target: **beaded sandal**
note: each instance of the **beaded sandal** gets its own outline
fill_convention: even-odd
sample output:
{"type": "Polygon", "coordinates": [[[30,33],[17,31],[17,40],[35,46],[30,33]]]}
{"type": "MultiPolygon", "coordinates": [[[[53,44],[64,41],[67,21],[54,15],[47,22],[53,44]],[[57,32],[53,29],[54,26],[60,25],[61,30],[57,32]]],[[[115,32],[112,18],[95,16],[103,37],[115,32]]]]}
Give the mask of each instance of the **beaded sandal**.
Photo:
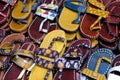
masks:
{"type": "Polygon", "coordinates": [[[3,80],[9,80],[7,79],[14,80],[27,80],[28,75],[29,77],[29,72],[30,72],[32,68],[30,67],[34,66],[33,59],[33,53],[36,48],[35,44],[34,44],[32,42],[28,42],[24,43],[21,47],[22,48],[14,51],[14,55],[12,56],[11,61],[12,62],[10,66],[3,77],[3,80]]]}
{"type": "Polygon", "coordinates": [[[60,30],[55,30],[50,32],[45,36],[45,37],[43,41],[40,46],[40,48],[39,48],[35,51],[36,55],[35,60],[36,66],[33,68],[29,77],[29,80],[52,80],[53,76],[52,72],[54,65],[54,59],[59,57],[62,56],[62,55],[64,52],[66,44],[66,40],[64,31],[60,30]]]}
{"type": "Polygon", "coordinates": [[[56,16],[57,18],[57,11],[55,10],[59,10],[58,9],[61,5],[63,1],[64,0],[46,0],[39,6],[38,7],[35,13],[37,15],[30,25],[28,31],[28,33],[31,39],[38,43],[40,43],[43,39],[47,32],[48,33],[52,27],[57,27],[56,18],[57,20],[56,16]],[[49,21],[53,21],[53,23],[51,22],[49,21]]]}
{"type": "Polygon", "coordinates": [[[55,75],[54,78],[54,80],[68,80],[66,79],[73,80],[79,80],[80,77],[79,72],[82,66],[81,66],[83,62],[87,58],[91,51],[91,44],[90,40],[86,39],[82,38],[84,39],[80,39],[72,42],[70,46],[68,48],[66,52],[62,57],[63,58],[59,58],[55,60],[55,67],[59,69],[55,75]]]}
{"type": "Polygon", "coordinates": [[[108,1],[104,0],[99,0],[102,2],[100,2],[97,0],[88,0],[89,4],[89,5],[86,10],[86,13],[83,17],[82,21],[80,25],[80,31],[84,36],[89,38],[94,39],[98,38],[99,34],[99,31],[97,30],[101,30],[101,26],[98,24],[99,22],[102,18],[106,18],[107,17],[109,12],[107,11],[105,11],[105,6],[112,0],[106,0],[108,1]]]}
{"type": "Polygon", "coordinates": [[[93,53],[89,58],[88,62],[87,63],[86,68],[84,68],[83,67],[82,72],[86,77],[87,75],[87,80],[95,79],[96,80],[106,80],[106,76],[105,76],[107,73],[111,65],[112,61],[114,57],[114,56],[113,52],[109,49],[105,48],[101,48],[99,49],[98,49],[95,51],[93,53]]]}
{"type": "Polygon", "coordinates": [[[86,7],[84,4],[83,6],[84,0],[65,0],[64,2],[64,6],[61,12],[58,23],[59,23],[60,27],[66,31],[70,32],[74,32],[79,28],[79,24],[81,21],[81,15],[85,13],[86,9],[86,7]]]}

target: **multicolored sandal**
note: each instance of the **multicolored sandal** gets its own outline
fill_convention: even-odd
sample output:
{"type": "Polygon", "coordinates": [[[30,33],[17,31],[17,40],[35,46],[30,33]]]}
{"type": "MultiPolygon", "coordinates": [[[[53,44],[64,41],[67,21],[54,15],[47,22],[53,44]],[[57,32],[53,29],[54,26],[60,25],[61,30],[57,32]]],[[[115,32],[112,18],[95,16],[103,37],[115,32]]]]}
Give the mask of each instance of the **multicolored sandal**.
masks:
{"type": "Polygon", "coordinates": [[[86,7],[87,6],[83,5],[84,0],[65,0],[63,9],[62,10],[60,15],[59,20],[58,22],[61,28],[66,31],[71,32],[75,32],[79,27],[79,25],[81,21],[81,15],[85,13],[86,9],[86,7]]]}
{"type": "MultiPolygon", "coordinates": [[[[8,67],[10,63],[10,59],[11,57],[14,53],[14,48],[15,50],[14,45],[18,43],[22,44],[23,41],[19,40],[12,40],[14,41],[2,43],[0,46],[0,61],[1,59],[4,63],[5,64],[6,64],[7,68],[8,67]]],[[[6,71],[4,70],[3,69],[0,73],[0,79],[2,80],[2,78],[4,74],[6,71]]],[[[4,65],[3,65],[3,66],[4,66],[4,65]]]]}
{"type": "Polygon", "coordinates": [[[99,30],[101,30],[101,25],[100,27],[99,23],[102,18],[106,18],[108,16],[109,12],[107,11],[105,11],[105,9],[108,4],[111,0],[106,0],[108,1],[104,0],[100,0],[102,1],[100,2],[97,0],[88,0],[89,4],[89,5],[86,10],[86,13],[83,17],[82,21],[80,25],[80,32],[86,37],[93,39],[97,39],[99,36],[99,30]]]}
{"type": "Polygon", "coordinates": [[[58,69],[59,69],[55,75],[54,78],[54,80],[62,80],[60,79],[65,80],[67,79],[72,80],[79,80],[80,74],[79,72],[82,64],[88,56],[90,54],[91,48],[91,44],[90,40],[86,39],[82,38],[84,39],[80,39],[72,42],[70,46],[68,48],[66,52],[62,57],[55,60],[55,65],[56,63],[55,67],[58,69]],[[69,77],[66,76],[70,75],[69,76],[69,77]]]}
{"type": "Polygon", "coordinates": [[[98,49],[95,51],[93,53],[89,58],[88,62],[86,66],[87,67],[82,69],[82,75],[83,73],[86,77],[87,75],[87,80],[95,79],[96,80],[102,80],[100,79],[105,80],[106,80],[106,76],[105,76],[110,68],[112,61],[114,57],[114,56],[113,52],[109,49],[105,48],[102,48],[98,49]]]}
{"type": "Polygon", "coordinates": [[[54,60],[54,58],[62,56],[64,52],[66,45],[66,40],[64,31],[60,30],[56,30],[49,32],[45,37],[43,41],[40,46],[40,50],[39,48],[37,52],[36,51],[37,57],[35,57],[35,60],[36,64],[34,68],[33,68],[29,77],[29,80],[45,80],[43,79],[47,80],[51,80],[53,79],[53,75],[52,71],[54,64],[53,66],[54,60]],[[44,63],[45,61],[45,65],[44,63]],[[41,77],[40,75],[41,73],[41,77]]]}
{"type": "Polygon", "coordinates": [[[31,67],[34,65],[33,60],[33,52],[36,48],[36,47],[32,42],[30,43],[31,42],[25,43],[20,47],[22,48],[15,51],[14,50],[14,54],[11,59],[12,62],[10,66],[3,77],[3,80],[8,80],[8,79],[12,80],[16,79],[19,80],[17,79],[22,80],[20,79],[26,80],[28,76],[30,71],[31,71],[31,67]]]}
{"type": "Polygon", "coordinates": [[[38,7],[35,13],[37,15],[30,25],[28,31],[28,33],[31,39],[38,43],[40,43],[43,39],[47,32],[48,33],[52,27],[58,27],[56,22],[57,12],[58,8],[59,8],[63,1],[64,0],[50,0],[48,1],[49,0],[45,1],[39,6],[38,7]],[[50,22],[51,21],[53,22],[50,22]]]}

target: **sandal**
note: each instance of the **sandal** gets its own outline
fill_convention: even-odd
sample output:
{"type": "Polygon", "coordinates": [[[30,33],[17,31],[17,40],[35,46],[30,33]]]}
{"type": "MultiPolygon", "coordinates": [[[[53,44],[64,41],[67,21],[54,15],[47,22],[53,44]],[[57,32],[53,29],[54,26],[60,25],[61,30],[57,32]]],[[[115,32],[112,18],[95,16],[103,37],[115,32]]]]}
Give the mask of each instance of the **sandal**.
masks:
{"type": "Polygon", "coordinates": [[[12,16],[13,18],[18,20],[21,19],[25,19],[30,15],[31,11],[31,7],[33,2],[31,1],[33,0],[18,0],[18,1],[12,12],[12,16]],[[18,17],[18,15],[19,15],[19,16],[18,17]]]}
{"type": "Polygon", "coordinates": [[[57,27],[56,18],[57,20],[56,15],[57,17],[57,12],[54,10],[59,9],[57,8],[61,6],[59,5],[61,5],[63,0],[50,0],[48,1],[49,0],[45,1],[39,6],[38,7],[35,14],[37,15],[30,25],[28,31],[28,33],[31,39],[38,43],[40,43],[42,39],[43,39],[47,32],[48,33],[52,27],[57,27]],[[53,23],[52,23],[49,21],[53,21],[53,23]]]}
{"type": "Polygon", "coordinates": [[[102,80],[100,79],[105,80],[106,80],[106,76],[105,76],[110,68],[112,61],[114,57],[114,56],[113,52],[109,49],[105,48],[102,48],[98,49],[95,51],[93,53],[89,58],[86,66],[88,67],[82,69],[82,75],[83,73],[86,77],[87,75],[87,80],[95,79],[96,80],[102,80]]]}
{"type": "Polygon", "coordinates": [[[97,0],[88,0],[89,4],[89,5],[86,10],[86,13],[83,17],[82,21],[80,25],[80,32],[86,37],[93,39],[97,39],[99,36],[99,31],[97,30],[101,30],[101,26],[97,24],[100,22],[99,21],[103,18],[106,18],[107,17],[109,12],[104,10],[106,9],[105,8],[111,0],[106,0],[108,1],[104,0],[100,0],[102,1],[100,2],[97,0]]]}
{"type": "MultiPolygon", "coordinates": [[[[13,33],[9,35],[4,38],[1,43],[0,46],[5,43],[7,42],[11,43],[13,40],[13,42],[17,40],[25,41],[23,40],[25,40],[25,36],[23,34],[17,33],[13,33]]],[[[14,46],[15,50],[19,48],[20,46],[20,44],[15,44],[15,48],[14,46]]]]}
{"type": "Polygon", "coordinates": [[[31,23],[32,19],[32,12],[27,18],[22,20],[22,19],[20,20],[12,19],[12,21],[10,22],[10,26],[9,24],[11,30],[15,32],[23,32],[28,28],[30,23],[31,23]]]}
{"type": "MultiPolygon", "coordinates": [[[[118,34],[118,25],[114,23],[116,21],[118,19],[114,19],[115,21],[114,20],[113,23],[110,23],[108,20],[109,16],[110,17],[114,17],[114,15],[119,15],[117,14],[118,13],[114,14],[117,10],[118,9],[115,9],[113,5],[117,4],[114,2],[112,2],[108,5],[106,10],[109,11],[109,14],[107,18],[106,17],[107,20],[106,21],[104,20],[100,23],[101,27],[102,27],[100,33],[100,38],[104,40],[105,41],[110,43],[111,42],[115,42],[117,40],[118,34]]],[[[119,5],[119,3],[117,0],[118,4],[116,5],[119,5]]],[[[112,18],[110,19],[113,20],[112,18]]],[[[118,10],[118,11],[119,11],[120,10],[118,10]]]]}
{"type": "Polygon", "coordinates": [[[86,7],[87,6],[83,5],[84,0],[67,0],[64,2],[64,6],[61,12],[58,22],[61,28],[65,30],[66,31],[70,32],[74,32],[79,28],[79,24],[81,21],[80,22],[81,18],[81,15],[85,13],[86,9],[86,7]],[[66,17],[69,16],[69,18],[66,17]]]}
{"type": "Polygon", "coordinates": [[[63,58],[59,58],[55,60],[55,65],[56,63],[55,67],[59,69],[55,75],[54,78],[54,80],[62,80],[60,79],[64,80],[68,80],[66,79],[73,80],[79,80],[80,75],[79,74],[80,69],[82,65],[83,61],[85,61],[85,60],[88,56],[90,54],[91,48],[91,44],[90,40],[83,38],[84,39],[80,39],[72,42],[70,46],[68,48],[66,52],[62,57],[63,58]],[[66,76],[70,75],[69,76],[69,77],[66,76]]]}
{"type": "Polygon", "coordinates": [[[53,74],[52,75],[52,70],[54,66],[54,59],[58,57],[61,57],[63,55],[65,48],[66,44],[66,40],[64,31],[60,30],[56,30],[49,32],[45,37],[43,41],[40,46],[40,49],[39,47],[37,51],[36,49],[36,53],[35,51],[36,55],[35,60],[34,60],[36,64],[32,70],[29,77],[29,80],[52,80],[53,74]],[[45,65],[44,63],[45,61],[45,65]]]}
{"type": "Polygon", "coordinates": [[[31,67],[34,65],[33,60],[33,52],[36,48],[36,47],[32,42],[30,43],[31,42],[25,43],[20,47],[22,48],[15,51],[14,50],[14,54],[11,59],[12,62],[10,66],[3,77],[3,80],[9,80],[7,79],[12,80],[16,79],[19,80],[17,79],[22,80],[27,80],[27,78],[29,74],[27,74],[31,71],[31,67]],[[22,64],[21,62],[22,60],[22,64]]]}
{"type": "MultiPolygon", "coordinates": [[[[22,44],[20,43],[24,42],[20,40],[14,40],[10,42],[5,42],[0,45],[0,60],[2,60],[6,66],[5,70],[2,70],[0,73],[0,79],[2,80],[2,78],[5,72],[6,72],[6,68],[8,67],[10,63],[9,64],[10,60],[10,57],[14,54],[13,50],[16,48],[14,48],[15,46],[14,45],[18,43],[22,44]]],[[[4,66],[4,65],[3,64],[3,66],[4,66]]]]}

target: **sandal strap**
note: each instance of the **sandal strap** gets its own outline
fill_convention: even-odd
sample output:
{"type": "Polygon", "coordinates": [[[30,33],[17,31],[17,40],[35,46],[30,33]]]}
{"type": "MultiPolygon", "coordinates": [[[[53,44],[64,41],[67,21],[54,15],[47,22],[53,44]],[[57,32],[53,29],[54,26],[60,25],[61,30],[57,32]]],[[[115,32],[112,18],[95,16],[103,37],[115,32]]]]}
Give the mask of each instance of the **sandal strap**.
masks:
{"type": "Polygon", "coordinates": [[[102,74],[98,73],[98,70],[102,61],[103,60],[109,63],[113,62],[112,61],[106,57],[103,57],[99,58],[96,66],[95,71],[89,70],[91,69],[85,68],[83,69],[82,73],[92,78],[98,80],[102,80],[100,79],[105,80],[106,80],[106,78],[104,74],[102,74]]]}
{"type": "MultiPolygon", "coordinates": [[[[0,55],[3,56],[12,56],[14,53],[14,51],[10,49],[9,50],[11,51],[7,52],[4,51],[8,49],[5,49],[1,48],[0,51],[0,55]]],[[[10,48],[9,46],[8,48],[10,48]]]]}
{"type": "Polygon", "coordinates": [[[48,49],[52,48],[53,45],[55,41],[59,41],[64,42],[66,40],[63,38],[58,36],[58,37],[52,39],[52,40],[49,47],[48,48],[48,49]]]}
{"type": "Polygon", "coordinates": [[[39,57],[40,56],[35,56],[34,61],[36,64],[42,67],[49,69],[53,69],[54,65],[54,62],[47,60],[44,59],[39,57]]]}
{"type": "Polygon", "coordinates": [[[27,20],[23,19],[19,20],[17,20],[17,23],[19,24],[23,23],[21,24],[27,24],[27,20]]]}
{"type": "Polygon", "coordinates": [[[24,0],[23,3],[23,7],[21,12],[28,12],[28,8],[26,8],[26,4],[27,0],[24,0]]]}
{"type": "Polygon", "coordinates": [[[15,55],[12,59],[11,61],[13,62],[20,67],[26,69],[26,70],[33,64],[32,60],[29,61],[25,60],[17,55],[15,55]]]}
{"type": "Polygon", "coordinates": [[[31,58],[31,59],[35,58],[33,56],[33,52],[28,50],[20,49],[19,49],[15,51],[14,54],[15,55],[19,56],[19,55],[31,58]]]}
{"type": "Polygon", "coordinates": [[[68,69],[71,69],[80,70],[81,62],[80,60],[68,60],[64,58],[57,58],[55,61],[55,67],[57,68],[61,68],[61,67],[58,66],[60,65],[59,62],[63,63],[64,66],[62,68],[68,69]]]}
{"type": "Polygon", "coordinates": [[[54,50],[50,49],[42,48],[37,48],[35,52],[36,55],[40,55],[52,58],[58,58],[59,56],[58,52],[54,50]]]}
{"type": "Polygon", "coordinates": [[[101,9],[101,10],[105,10],[105,6],[101,3],[96,0],[88,0],[89,3],[101,9]]]}
{"type": "Polygon", "coordinates": [[[79,24],[80,22],[80,17],[81,13],[84,14],[86,10],[87,7],[84,5],[78,5],[74,4],[69,1],[67,1],[64,3],[65,7],[66,7],[74,11],[78,12],[78,15],[76,19],[71,22],[74,24],[79,24]]]}
{"type": "Polygon", "coordinates": [[[89,6],[86,11],[86,13],[95,14],[93,15],[99,16],[103,18],[106,18],[108,16],[109,12],[107,11],[102,10],[94,8],[89,6]]]}
{"type": "Polygon", "coordinates": [[[17,40],[13,40],[10,42],[10,46],[14,45],[14,44],[18,43],[22,44],[23,42],[24,41],[19,39],[17,40]]]}
{"type": "Polygon", "coordinates": [[[6,70],[8,68],[8,64],[2,60],[0,60],[0,70],[6,70]]]}

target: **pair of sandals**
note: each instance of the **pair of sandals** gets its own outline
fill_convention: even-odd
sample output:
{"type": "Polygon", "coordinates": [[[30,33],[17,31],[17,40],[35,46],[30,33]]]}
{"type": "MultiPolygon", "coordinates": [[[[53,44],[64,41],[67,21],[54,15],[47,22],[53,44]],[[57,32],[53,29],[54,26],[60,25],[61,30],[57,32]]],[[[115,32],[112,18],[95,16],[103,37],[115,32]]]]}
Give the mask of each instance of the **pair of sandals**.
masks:
{"type": "Polygon", "coordinates": [[[10,25],[10,29],[14,32],[18,32],[25,33],[26,32],[28,27],[32,20],[32,13],[31,12],[32,8],[31,8],[34,2],[34,0],[33,1],[31,0],[18,0],[15,6],[14,7],[13,11],[12,9],[12,14],[11,14],[13,19],[11,20],[10,25]]]}
{"type": "Polygon", "coordinates": [[[68,78],[71,80],[77,80],[78,76],[79,78],[78,72],[82,63],[82,61],[86,59],[88,56],[91,50],[91,44],[90,40],[86,39],[82,39],[74,41],[64,54],[64,53],[66,46],[66,41],[65,32],[61,30],[56,30],[49,32],[44,38],[42,44],[41,42],[40,48],[36,49],[35,54],[34,61],[36,65],[33,68],[29,76],[29,80],[56,80],[60,79],[64,80],[68,79],[67,75],[72,75],[68,78]],[[53,74],[54,68],[58,69],[53,79],[53,74]],[[71,70],[66,70],[69,69],[71,70]]]}

